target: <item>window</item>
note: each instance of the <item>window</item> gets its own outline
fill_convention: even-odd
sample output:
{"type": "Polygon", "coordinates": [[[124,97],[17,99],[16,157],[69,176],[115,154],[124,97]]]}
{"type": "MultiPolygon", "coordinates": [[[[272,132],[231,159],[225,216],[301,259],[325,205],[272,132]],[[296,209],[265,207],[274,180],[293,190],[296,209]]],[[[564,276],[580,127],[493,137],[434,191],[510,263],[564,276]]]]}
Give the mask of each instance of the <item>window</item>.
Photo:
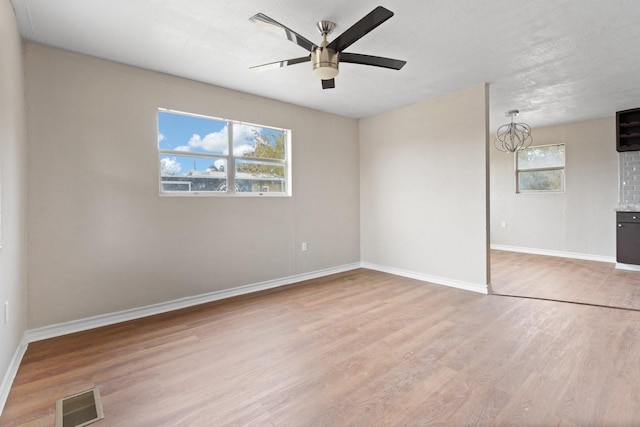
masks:
{"type": "Polygon", "coordinates": [[[521,150],[516,153],[517,193],[533,192],[564,192],[565,170],[565,148],[564,144],[555,144],[557,145],[534,146],[521,150]]]}
{"type": "Polygon", "coordinates": [[[160,109],[158,113],[158,136],[160,193],[167,195],[234,195],[291,196],[290,173],[290,130],[281,129],[160,109]]]}

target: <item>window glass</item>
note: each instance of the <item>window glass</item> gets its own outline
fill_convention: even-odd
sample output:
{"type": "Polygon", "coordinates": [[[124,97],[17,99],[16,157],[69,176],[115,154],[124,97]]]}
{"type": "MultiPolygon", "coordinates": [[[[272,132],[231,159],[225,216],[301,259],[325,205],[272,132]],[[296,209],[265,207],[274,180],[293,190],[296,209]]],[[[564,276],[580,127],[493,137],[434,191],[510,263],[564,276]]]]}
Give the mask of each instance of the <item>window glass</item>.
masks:
{"type": "Polygon", "coordinates": [[[253,157],[268,159],[285,159],[285,144],[286,132],[282,130],[263,128],[246,124],[236,123],[233,127],[233,134],[234,156],[253,157]]]}
{"type": "Polygon", "coordinates": [[[565,161],[565,157],[564,144],[560,145],[534,146],[517,152],[519,170],[530,169],[556,167],[564,167],[565,161]]]}
{"type": "Polygon", "coordinates": [[[225,170],[226,168],[226,159],[216,159],[191,156],[175,156],[164,154],[160,154],[161,183],[163,191],[173,192],[177,191],[182,192],[202,192],[221,191],[226,192],[227,179],[225,170]]]}
{"type": "Polygon", "coordinates": [[[236,161],[236,171],[235,175],[236,181],[239,191],[246,192],[285,192],[285,170],[284,166],[278,164],[252,161],[236,161]]]}
{"type": "Polygon", "coordinates": [[[530,147],[517,152],[516,157],[517,192],[560,192],[564,191],[565,174],[565,148],[564,144],[554,144],[556,145],[536,146],[530,147]]]}
{"type": "Polygon", "coordinates": [[[159,149],[164,150],[199,153],[222,154],[228,154],[228,127],[225,121],[202,117],[163,111],[159,111],[158,115],[159,133],[159,149]]]}
{"type": "Polygon", "coordinates": [[[518,187],[520,191],[562,191],[564,188],[564,170],[545,170],[543,171],[521,171],[518,175],[518,187]]]}
{"type": "Polygon", "coordinates": [[[160,182],[160,192],[167,194],[177,193],[188,194],[223,194],[290,195],[290,166],[288,154],[290,131],[275,128],[164,110],[158,110],[158,139],[160,182]],[[229,170],[227,165],[234,165],[233,170],[229,170]]]}

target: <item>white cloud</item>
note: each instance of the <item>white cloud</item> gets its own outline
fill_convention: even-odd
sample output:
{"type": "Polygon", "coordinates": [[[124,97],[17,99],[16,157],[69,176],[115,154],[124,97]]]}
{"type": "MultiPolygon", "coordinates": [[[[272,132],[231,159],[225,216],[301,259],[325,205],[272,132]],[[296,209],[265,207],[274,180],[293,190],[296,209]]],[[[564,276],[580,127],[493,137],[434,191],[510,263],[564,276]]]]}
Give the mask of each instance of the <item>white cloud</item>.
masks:
{"type": "MultiPolygon", "coordinates": [[[[227,133],[228,127],[225,125],[219,132],[211,133],[203,137],[194,133],[188,142],[188,146],[181,146],[176,148],[176,150],[183,151],[190,151],[183,148],[200,148],[205,151],[213,153],[229,154],[227,133]]],[[[245,151],[252,149],[255,145],[255,138],[263,129],[255,126],[242,125],[234,127],[233,140],[234,153],[242,155],[245,151]]]]}
{"type": "Polygon", "coordinates": [[[158,143],[159,143],[165,140],[165,136],[163,134],[159,133],[158,134],[158,143]]]}
{"type": "Polygon", "coordinates": [[[225,160],[221,159],[218,159],[214,161],[214,164],[217,169],[220,170],[221,167],[224,168],[226,163],[225,160]]]}
{"type": "Polygon", "coordinates": [[[228,153],[227,142],[226,129],[226,125],[221,131],[214,133],[207,134],[203,139],[200,135],[194,134],[189,141],[188,145],[193,148],[201,148],[205,151],[215,153],[228,153]]]}
{"type": "Polygon", "coordinates": [[[254,145],[247,144],[237,145],[236,145],[234,141],[234,154],[237,155],[242,155],[246,152],[253,149],[254,145]]]}
{"type": "Polygon", "coordinates": [[[191,148],[192,147],[183,145],[184,146],[179,146],[175,148],[175,151],[180,151],[187,152],[191,151],[191,148]]]}
{"type": "Polygon", "coordinates": [[[164,157],[160,159],[161,171],[161,175],[175,175],[179,173],[181,169],[181,164],[174,158],[164,157]]]}
{"type": "Polygon", "coordinates": [[[256,134],[261,134],[262,128],[254,126],[242,125],[240,126],[235,126],[234,129],[233,139],[234,153],[242,154],[247,148],[250,149],[255,145],[255,140],[256,134]],[[242,149],[244,151],[239,151],[242,149]]]}

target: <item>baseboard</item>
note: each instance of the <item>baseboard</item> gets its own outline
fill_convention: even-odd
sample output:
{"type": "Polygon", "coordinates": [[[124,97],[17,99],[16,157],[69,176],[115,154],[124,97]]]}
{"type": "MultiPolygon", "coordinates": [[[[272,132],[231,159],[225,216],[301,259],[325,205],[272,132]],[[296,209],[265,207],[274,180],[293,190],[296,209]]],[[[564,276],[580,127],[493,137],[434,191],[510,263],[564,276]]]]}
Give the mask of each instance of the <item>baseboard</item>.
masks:
{"type": "Polygon", "coordinates": [[[616,263],[616,269],[632,271],[640,271],[640,265],[628,264],[620,263],[616,263]]]}
{"type": "Polygon", "coordinates": [[[0,386],[0,416],[1,416],[14,380],[17,373],[23,357],[28,347],[28,342],[26,339],[26,335],[24,333],[20,343],[16,349],[0,386]]]}
{"type": "Polygon", "coordinates": [[[488,285],[479,284],[454,280],[452,279],[445,278],[399,269],[392,267],[382,266],[365,262],[361,262],[361,266],[364,268],[383,272],[409,278],[431,283],[480,293],[484,294],[488,294],[488,285]]]}
{"type": "Polygon", "coordinates": [[[359,262],[345,265],[287,277],[213,292],[132,309],[71,321],[29,330],[25,333],[27,343],[55,337],[145,317],[232,297],[283,286],[347,271],[362,267],[359,262]]]}
{"type": "Polygon", "coordinates": [[[232,297],[274,288],[352,270],[359,268],[366,268],[436,284],[487,294],[488,286],[437,277],[409,271],[367,263],[359,262],[287,277],[194,296],[146,306],[47,326],[26,331],[6,373],[0,389],[0,415],[5,404],[14,379],[29,343],[55,337],[154,315],[232,297]]]}
{"type": "Polygon", "coordinates": [[[119,323],[124,321],[133,320],[218,300],[283,286],[360,268],[360,262],[282,278],[199,295],[117,312],[71,321],[28,330],[23,335],[21,342],[16,350],[0,386],[0,415],[1,415],[14,380],[29,343],[41,340],[119,323]]]}
{"type": "Polygon", "coordinates": [[[611,257],[595,255],[551,250],[532,248],[510,246],[504,245],[491,244],[490,247],[492,250],[496,250],[516,252],[532,254],[558,257],[576,259],[593,261],[611,263],[615,263],[616,261],[615,257],[611,257]]]}

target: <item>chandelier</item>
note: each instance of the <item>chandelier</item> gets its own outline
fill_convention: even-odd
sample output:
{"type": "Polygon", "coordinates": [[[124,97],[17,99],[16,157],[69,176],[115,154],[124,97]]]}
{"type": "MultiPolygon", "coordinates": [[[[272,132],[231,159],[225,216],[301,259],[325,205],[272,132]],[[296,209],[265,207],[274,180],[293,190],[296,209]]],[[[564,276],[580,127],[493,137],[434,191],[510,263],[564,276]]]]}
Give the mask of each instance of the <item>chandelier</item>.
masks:
{"type": "Polygon", "coordinates": [[[514,118],[519,114],[519,110],[512,110],[505,113],[505,117],[511,117],[511,122],[501,126],[497,129],[494,144],[495,148],[504,152],[517,152],[530,146],[532,142],[531,130],[530,126],[524,123],[514,123],[514,118]]]}

